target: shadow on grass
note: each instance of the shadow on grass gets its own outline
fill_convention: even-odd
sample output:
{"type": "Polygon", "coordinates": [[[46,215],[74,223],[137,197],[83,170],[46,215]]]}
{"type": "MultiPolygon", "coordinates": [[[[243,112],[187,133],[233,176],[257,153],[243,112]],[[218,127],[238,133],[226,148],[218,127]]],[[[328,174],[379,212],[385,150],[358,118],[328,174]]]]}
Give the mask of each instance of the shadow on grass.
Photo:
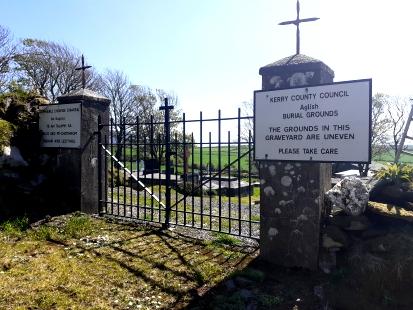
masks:
{"type": "Polygon", "coordinates": [[[131,229],[123,228],[120,232],[121,237],[101,245],[89,244],[85,242],[76,242],[74,246],[70,241],[48,240],[63,247],[70,247],[71,252],[87,253],[105,260],[121,268],[128,273],[143,281],[155,292],[166,294],[169,300],[167,309],[177,309],[186,307],[188,303],[200,297],[212,287],[224,280],[231,272],[251,261],[257,254],[257,249],[239,246],[219,246],[204,242],[181,234],[158,230],[134,231],[132,226],[131,229]]]}

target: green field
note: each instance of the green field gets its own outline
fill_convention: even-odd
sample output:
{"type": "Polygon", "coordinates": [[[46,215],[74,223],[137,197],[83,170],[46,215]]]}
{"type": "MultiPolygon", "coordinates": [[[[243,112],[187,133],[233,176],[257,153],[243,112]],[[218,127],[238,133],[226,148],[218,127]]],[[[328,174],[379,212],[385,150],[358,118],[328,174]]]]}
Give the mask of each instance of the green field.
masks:
{"type": "MultiPolygon", "coordinates": [[[[201,156],[202,158],[202,164],[204,168],[212,166],[213,170],[217,170],[219,166],[219,162],[221,159],[221,169],[222,169],[232,163],[231,167],[231,171],[234,172],[238,170],[238,146],[222,146],[221,148],[215,147],[210,148],[206,147],[202,148],[198,147],[194,147],[188,159],[188,166],[191,171],[192,165],[194,169],[199,169],[201,165],[201,156]]],[[[255,168],[253,161],[253,153],[248,154],[248,146],[242,146],[240,153],[241,154],[240,167],[241,171],[247,172],[249,170],[250,160],[251,158],[251,169],[254,170],[255,168]]],[[[132,168],[132,170],[137,170],[137,152],[136,148],[127,147],[124,152],[126,160],[125,160],[127,168],[132,168]]],[[[379,162],[394,162],[394,152],[390,150],[378,155],[374,156],[372,160],[379,162]]],[[[183,160],[181,155],[177,160],[175,156],[172,156],[173,167],[177,166],[180,173],[183,172],[183,160]]],[[[403,163],[413,163],[413,156],[406,154],[402,154],[400,160],[403,163]]],[[[172,147],[172,152],[176,151],[172,147]]],[[[160,168],[165,169],[164,165],[160,168]]]]}
{"type": "MultiPolygon", "coordinates": [[[[383,153],[373,158],[374,161],[383,162],[393,162],[394,160],[394,152],[392,151],[386,151],[388,152],[383,152],[383,153]]],[[[405,163],[413,163],[413,156],[406,154],[401,154],[400,161],[400,162],[405,163]]]]}
{"type": "MultiPolygon", "coordinates": [[[[193,165],[193,169],[199,169],[201,166],[201,158],[202,160],[202,166],[206,168],[211,165],[214,170],[218,169],[220,161],[221,159],[221,169],[231,164],[231,170],[234,171],[238,170],[238,147],[236,146],[229,147],[225,146],[220,148],[216,147],[211,148],[205,147],[203,148],[195,147],[191,150],[191,154],[188,159],[188,166],[190,170],[193,165]]],[[[240,152],[241,157],[240,164],[240,171],[248,171],[251,159],[251,169],[254,169],[253,161],[253,153],[248,154],[248,146],[242,146],[240,152]]],[[[124,150],[123,154],[125,158],[124,162],[129,169],[137,170],[137,149],[128,147],[124,150]]],[[[183,161],[182,157],[172,156],[173,167],[178,166],[178,171],[183,172],[183,161]]],[[[176,151],[172,147],[172,152],[176,151]]]]}
{"type": "MultiPolygon", "coordinates": [[[[210,149],[208,148],[194,148],[193,154],[189,159],[189,164],[192,165],[192,159],[194,163],[199,166],[202,157],[202,163],[205,165],[211,163],[213,167],[218,168],[219,166],[219,160],[221,160],[221,168],[223,168],[229,164],[233,163],[231,167],[232,168],[238,169],[238,147],[234,146],[235,147],[221,147],[220,150],[216,147],[210,149]]],[[[240,169],[247,171],[249,164],[249,158],[253,161],[253,153],[248,154],[248,147],[242,146],[240,152],[241,157],[240,164],[240,169]]]]}

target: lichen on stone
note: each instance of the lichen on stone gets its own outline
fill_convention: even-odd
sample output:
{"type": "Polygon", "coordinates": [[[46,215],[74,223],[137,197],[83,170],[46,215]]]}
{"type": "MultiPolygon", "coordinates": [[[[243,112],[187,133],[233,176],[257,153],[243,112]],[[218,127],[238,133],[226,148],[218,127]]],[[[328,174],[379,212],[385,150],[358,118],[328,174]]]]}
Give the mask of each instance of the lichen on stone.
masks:
{"type": "Polygon", "coordinates": [[[290,186],[292,182],[292,178],[289,176],[283,176],[281,179],[281,184],[286,187],[289,187],[290,186]]]}
{"type": "Polygon", "coordinates": [[[369,198],[369,193],[367,187],[362,182],[359,178],[353,177],[346,177],[338,183],[330,190],[326,194],[326,199],[330,202],[332,206],[341,209],[349,215],[356,216],[362,214],[366,209],[369,198]]]}
{"type": "Polygon", "coordinates": [[[267,196],[271,196],[269,195],[273,196],[275,193],[274,189],[270,186],[266,186],[268,187],[265,187],[263,191],[265,192],[263,193],[267,196]]]}

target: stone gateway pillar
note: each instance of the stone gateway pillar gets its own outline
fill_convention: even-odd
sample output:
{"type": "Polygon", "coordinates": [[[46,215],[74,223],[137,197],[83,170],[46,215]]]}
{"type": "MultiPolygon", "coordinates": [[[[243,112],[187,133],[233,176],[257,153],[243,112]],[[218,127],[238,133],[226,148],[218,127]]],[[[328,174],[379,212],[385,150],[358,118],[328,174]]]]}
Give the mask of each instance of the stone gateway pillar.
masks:
{"type": "MultiPolygon", "coordinates": [[[[99,198],[98,195],[99,190],[98,175],[98,120],[99,116],[103,124],[109,124],[109,108],[110,100],[88,89],[81,89],[70,94],[58,97],[58,103],[62,105],[67,104],[80,103],[81,108],[80,121],[80,148],[58,148],[56,156],[56,173],[59,177],[61,184],[65,193],[62,201],[67,207],[62,209],[69,211],[78,210],[89,214],[98,213],[99,198]]],[[[103,135],[109,135],[103,131],[103,135]]]]}
{"type": "MultiPolygon", "coordinates": [[[[302,267],[314,270],[318,268],[321,217],[324,210],[324,194],[331,186],[331,164],[324,163],[261,161],[259,167],[261,183],[261,195],[260,200],[261,206],[260,253],[263,260],[276,264],[289,267],[302,267]]],[[[296,54],[260,68],[259,72],[262,77],[262,90],[271,90],[324,84],[333,82],[334,72],[323,62],[301,54],[296,54]]]]}

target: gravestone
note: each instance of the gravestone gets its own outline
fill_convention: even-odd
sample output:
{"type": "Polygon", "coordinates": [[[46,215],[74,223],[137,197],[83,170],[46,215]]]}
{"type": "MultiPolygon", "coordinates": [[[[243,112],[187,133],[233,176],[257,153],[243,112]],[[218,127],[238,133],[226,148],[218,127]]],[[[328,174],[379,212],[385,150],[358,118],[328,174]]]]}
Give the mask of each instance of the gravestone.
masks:
{"type": "Polygon", "coordinates": [[[144,174],[159,173],[161,165],[159,160],[155,158],[151,158],[149,159],[144,159],[144,174]]]}
{"type": "MultiPolygon", "coordinates": [[[[260,162],[259,168],[260,172],[261,192],[260,202],[261,206],[260,253],[263,260],[283,266],[294,267],[302,267],[314,270],[318,268],[318,262],[320,238],[320,227],[324,204],[324,194],[331,186],[331,164],[320,163],[274,161],[269,160],[260,162]]],[[[262,90],[272,90],[324,84],[333,82],[334,73],[329,67],[319,60],[300,54],[296,54],[262,67],[259,72],[262,77],[262,90]]]]}
{"type": "MultiPolygon", "coordinates": [[[[69,207],[69,211],[79,211],[91,214],[95,214],[99,212],[99,199],[98,195],[99,191],[98,168],[98,121],[99,115],[102,124],[109,124],[109,108],[110,100],[90,90],[83,88],[58,98],[58,106],[63,107],[67,105],[80,104],[80,139],[77,147],[61,147],[56,148],[56,164],[55,173],[59,180],[62,194],[62,203],[69,207]]],[[[104,135],[108,136],[109,127],[105,127],[101,130],[102,140],[104,142],[104,135]]]]}

